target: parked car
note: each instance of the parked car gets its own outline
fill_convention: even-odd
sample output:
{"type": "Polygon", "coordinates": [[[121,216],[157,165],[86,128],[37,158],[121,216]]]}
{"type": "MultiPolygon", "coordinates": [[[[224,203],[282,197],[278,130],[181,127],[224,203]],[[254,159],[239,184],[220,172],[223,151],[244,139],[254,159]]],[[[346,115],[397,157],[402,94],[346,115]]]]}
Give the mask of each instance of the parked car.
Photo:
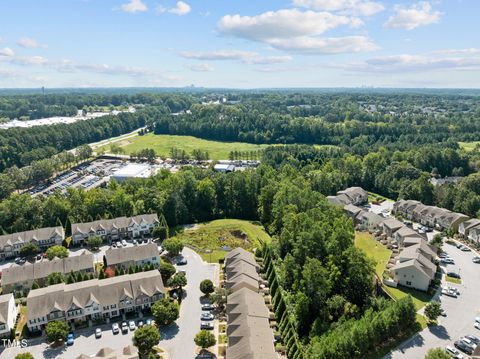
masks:
{"type": "Polygon", "coordinates": [[[128,327],[127,322],[122,322],[121,329],[122,333],[124,334],[128,333],[128,327]]]}
{"type": "Polygon", "coordinates": [[[123,245],[124,247],[128,245],[127,244],[126,240],[123,239],[121,242],[122,243],[122,247],[123,245]]]}
{"type": "Polygon", "coordinates": [[[480,322],[475,322],[474,325],[475,328],[480,330],[480,322]]]}
{"type": "Polygon", "coordinates": [[[177,262],[177,265],[186,265],[187,263],[187,259],[185,257],[181,257],[177,262]]]}
{"type": "Polygon", "coordinates": [[[461,250],[465,252],[469,252],[472,250],[467,246],[463,246],[462,245],[461,250]]]}
{"type": "Polygon", "coordinates": [[[447,288],[443,288],[441,292],[444,295],[456,298],[457,296],[456,292],[452,291],[447,288]]]}
{"type": "Polygon", "coordinates": [[[459,339],[461,340],[459,341],[461,341],[469,347],[470,347],[472,351],[472,353],[476,346],[475,343],[474,343],[469,339],[467,337],[463,337],[459,339]]]}
{"type": "Polygon", "coordinates": [[[458,288],[450,286],[448,286],[447,289],[452,291],[456,293],[457,296],[461,295],[460,294],[460,292],[458,288]]]}
{"type": "Polygon", "coordinates": [[[213,330],[214,328],[214,327],[213,323],[209,322],[201,322],[201,324],[200,328],[202,329],[209,330],[213,330]]]}
{"type": "Polygon", "coordinates": [[[201,320],[205,320],[209,321],[210,320],[214,320],[214,315],[208,312],[205,312],[201,314],[201,320]]]}
{"type": "Polygon", "coordinates": [[[66,342],[68,346],[70,346],[74,344],[74,337],[73,333],[68,333],[66,342]]]}
{"type": "Polygon", "coordinates": [[[448,271],[447,276],[454,278],[459,278],[457,279],[461,278],[459,273],[453,272],[449,272],[448,271]]]}
{"type": "Polygon", "coordinates": [[[447,316],[446,312],[442,307],[440,314],[442,316],[446,317],[447,316]]]}
{"type": "Polygon", "coordinates": [[[454,342],[454,346],[461,351],[467,354],[467,355],[471,355],[473,351],[469,346],[462,341],[460,340],[454,342]]]}
{"type": "Polygon", "coordinates": [[[439,254],[439,258],[447,258],[448,256],[449,255],[445,252],[443,252],[439,254]]]}
{"type": "Polygon", "coordinates": [[[119,325],[118,323],[113,323],[112,326],[112,330],[113,334],[118,334],[120,332],[119,325]]]}
{"type": "Polygon", "coordinates": [[[205,304],[202,305],[202,310],[206,311],[213,310],[214,308],[213,304],[209,303],[205,304]]]}
{"type": "Polygon", "coordinates": [[[152,319],[147,319],[146,321],[146,325],[156,326],[156,324],[154,320],[152,319]]]}
{"type": "Polygon", "coordinates": [[[129,329],[132,331],[134,331],[136,329],[136,325],[134,321],[132,320],[130,320],[128,324],[129,329]]]}
{"type": "Polygon", "coordinates": [[[448,346],[447,346],[445,350],[452,358],[459,359],[463,359],[463,355],[456,349],[454,347],[448,346]]]}
{"type": "Polygon", "coordinates": [[[140,328],[144,326],[144,324],[143,320],[139,320],[137,323],[137,327],[140,328]]]}
{"type": "Polygon", "coordinates": [[[475,263],[480,263],[480,257],[478,256],[476,256],[472,258],[472,261],[475,263]]]}
{"type": "Polygon", "coordinates": [[[136,245],[137,244],[137,240],[135,239],[133,239],[133,244],[136,245]]]}
{"type": "Polygon", "coordinates": [[[480,316],[476,316],[478,317],[475,317],[475,322],[479,322],[480,324],[480,316]]]}
{"type": "Polygon", "coordinates": [[[102,336],[102,330],[100,328],[96,328],[95,331],[95,338],[101,338],[102,336]]]}
{"type": "Polygon", "coordinates": [[[480,344],[480,338],[477,337],[473,335],[465,335],[465,338],[469,339],[471,341],[475,344],[480,344]]]}
{"type": "Polygon", "coordinates": [[[116,246],[120,248],[121,246],[122,248],[122,243],[119,241],[117,241],[116,244],[116,246]]]}
{"type": "Polygon", "coordinates": [[[115,242],[112,242],[111,246],[114,248],[118,247],[117,246],[115,242]]]}
{"type": "Polygon", "coordinates": [[[460,243],[459,244],[458,242],[455,246],[459,249],[464,245],[460,243]]]}

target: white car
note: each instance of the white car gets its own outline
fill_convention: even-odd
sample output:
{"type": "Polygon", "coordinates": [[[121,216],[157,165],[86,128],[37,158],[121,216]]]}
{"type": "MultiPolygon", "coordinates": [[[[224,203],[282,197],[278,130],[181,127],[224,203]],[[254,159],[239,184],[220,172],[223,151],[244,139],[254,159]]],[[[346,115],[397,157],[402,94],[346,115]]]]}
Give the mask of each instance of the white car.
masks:
{"type": "Polygon", "coordinates": [[[463,356],[458,350],[451,346],[447,346],[446,349],[445,349],[448,354],[453,358],[459,359],[463,359],[463,356]]]}
{"type": "Polygon", "coordinates": [[[127,244],[126,240],[122,240],[121,244],[122,242],[122,246],[125,246],[123,247],[127,246],[127,244]]]}
{"type": "Polygon", "coordinates": [[[480,330],[480,322],[475,322],[474,325],[475,328],[480,330]]]}
{"type": "Polygon", "coordinates": [[[118,323],[113,323],[112,326],[112,330],[113,334],[118,334],[120,330],[119,325],[118,323]]]}
{"type": "Polygon", "coordinates": [[[443,288],[441,292],[444,295],[456,298],[457,296],[456,292],[452,291],[447,288],[443,288]]]}
{"type": "Polygon", "coordinates": [[[457,296],[461,295],[460,294],[460,290],[459,292],[458,288],[450,286],[448,286],[447,289],[456,293],[457,296]]]}
{"type": "Polygon", "coordinates": [[[475,263],[480,263],[480,257],[478,256],[476,256],[472,258],[472,261],[475,263]]]}
{"type": "Polygon", "coordinates": [[[132,320],[130,320],[128,324],[130,330],[133,331],[136,329],[136,325],[134,321],[132,320]]]}
{"type": "Polygon", "coordinates": [[[100,328],[96,328],[95,331],[95,338],[101,338],[102,336],[102,330],[100,328]]]}
{"type": "Polygon", "coordinates": [[[480,323],[480,316],[476,316],[478,317],[475,317],[475,322],[476,322],[480,323]]]}
{"type": "Polygon", "coordinates": [[[462,342],[473,350],[475,350],[476,346],[476,344],[472,341],[469,339],[465,337],[460,338],[460,342],[461,340],[462,342]]]}

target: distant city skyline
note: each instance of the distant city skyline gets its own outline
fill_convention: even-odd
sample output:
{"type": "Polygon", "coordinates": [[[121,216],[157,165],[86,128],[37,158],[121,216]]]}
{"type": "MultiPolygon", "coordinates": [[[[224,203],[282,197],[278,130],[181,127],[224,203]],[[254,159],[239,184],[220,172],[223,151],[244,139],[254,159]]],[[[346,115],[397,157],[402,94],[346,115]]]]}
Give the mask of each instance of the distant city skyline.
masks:
{"type": "Polygon", "coordinates": [[[0,2],[0,88],[54,87],[181,87],[193,84],[200,87],[249,88],[327,87],[480,88],[479,0],[396,1],[392,0],[284,0],[243,1],[223,0],[51,0],[47,1],[17,0],[0,2]]]}

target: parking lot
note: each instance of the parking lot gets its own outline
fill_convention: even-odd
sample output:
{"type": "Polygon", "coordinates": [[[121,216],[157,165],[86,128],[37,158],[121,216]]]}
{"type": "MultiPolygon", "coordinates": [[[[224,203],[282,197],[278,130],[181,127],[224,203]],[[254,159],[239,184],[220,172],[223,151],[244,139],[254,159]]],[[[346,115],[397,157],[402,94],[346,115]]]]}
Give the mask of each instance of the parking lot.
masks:
{"type": "MultiPolygon", "coordinates": [[[[204,279],[210,279],[218,286],[218,266],[204,262],[199,255],[189,248],[184,248],[183,255],[187,260],[187,265],[177,266],[177,270],[185,270],[188,284],[184,289],[186,294],[182,302],[179,319],[173,324],[160,330],[161,340],[160,345],[172,358],[187,359],[195,357],[195,348],[194,337],[200,328],[202,310],[201,306],[205,301],[199,288],[200,282],[204,279]]],[[[50,348],[45,341],[44,337],[29,340],[27,348],[7,348],[0,354],[0,358],[14,358],[16,354],[27,351],[33,354],[35,358],[49,358],[72,359],[82,354],[92,355],[102,348],[107,347],[114,349],[120,349],[132,343],[133,331],[123,334],[112,334],[111,324],[102,325],[75,331],[74,343],[71,347],[64,345],[58,348],[50,348]],[[96,327],[100,327],[102,331],[102,338],[96,339],[94,333],[96,327]]],[[[216,319],[214,332],[219,331],[216,319]]],[[[143,317],[143,321],[150,317],[143,317]]],[[[136,322],[141,318],[136,317],[136,322]]]]}
{"type": "Polygon", "coordinates": [[[451,271],[461,274],[462,280],[462,284],[455,284],[445,281],[445,275],[442,281],[442,287],[447,286],[455,287],[459,289],[460,295],[456,298],[443,295],[439,292],[432,298],[441,302],[442,307],[446,313],[446,317],[439,317],[439,322],[437,326],[428,327],[405,342],[400,345],[396,350],[383,358],[400,358],[415,359],[424,357],[429,348],[433,348],[440,347],[444,349],[447,345],[453,346],[454,342],[463,336],[469,334],[480,337],[480,330],[474,328],[474,318],[480,315],[480,264],[472,263],[472,258],[478,254],[474,252],[464,252],[452,245],[444,244],[443,249],[456,262],[453,265],[449,264],[441,266],[443,272],[451,271]]]}
{"type": "Polygon", "coordinates": [[[111,159],[98,159],[89,163],[80,165],[71,169],[52,179],[47,183],[41,184],[31,189],[28,193],[34,197],[41,194],[47,196],[57,191],[65,194],[67,189],[71,187],[74,188],[80,187],[86,190],[97,187],[108,181],[111,175],[117,170],[126,165],[123,161],[111,159]]]}

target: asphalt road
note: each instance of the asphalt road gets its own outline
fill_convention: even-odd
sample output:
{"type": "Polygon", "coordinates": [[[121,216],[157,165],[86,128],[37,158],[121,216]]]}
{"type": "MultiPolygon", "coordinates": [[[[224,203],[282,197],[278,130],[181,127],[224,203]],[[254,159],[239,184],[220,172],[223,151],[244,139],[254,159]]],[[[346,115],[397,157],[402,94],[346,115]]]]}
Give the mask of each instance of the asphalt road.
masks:
{"type": "Polygon", "coordinates": [[[444,348],[448,345],[451,345],[462,336],[470,334],[480,337],[480,331],[473,327],[474,317],[480,315],[480,264],[476,264],[472,262],[472,257],[476,254],[473,252],[463,252],[454,246],[448,244],[444,244],[443,249],[455,260],[455,265],[442,266],[442,271],[453,271],[461,274],[462,280],[462,284],[455,284],[443,281],[442,286],[448,285],[456,287],[460,290],[460,296],[456,298],[449,297],[439,294],[434,298],[441,301],[442,307],[446,312],[447,316],[439,318],[439,325],[432,327],[428,327],[405,342],[400,345],[396,350],[384,357],[384,359],[419,359],[423,358],[429,349],[439,347],[444,348]]]}
{"type": "Polygon", "coordinates": [[[189,248],[183,249],[183,255],[187,260],[188,264],[184,266],[177,266],[181,270],[186,270],[187,280],[186,295],[183,300],[181,306],[180,317],[175,324],[161,331],[161,339],[160,346],[170,354],[170,358],[177,359],[186,359],[195,358],[195,352],[196,346],[194,342],[194,337],[200,330],[200,317],[202,312],[201,307],[203,294],[199,288],[200,282],[205,279],[210,279],[218,286],[218,266],[211,264],[206,264],[199,255],[189,248]]]}
{"type": "MultiPolygon", "coordinates": [[[[200,256],[190,249],[184,248],[183,255],[188,261],[187,265],[178,267],[178,269],[186,270],[188,283],[185,288],[186,294],[181,306],[180,317],[174,325],[160,330],[161,340],[159,345],[169,353],[171,359],[189,359],[195,357],[195,351],[194,336],[200,329],[201,301],[202,294],[199,289],[200,282],[204,279],[210,279],[218,286],[218,266],[203,262],[200,256]]],[[[76,331],[74,345],[69,347],[65,346],[54,349],[48,347],[43,337],[30,340],[27,348],[9,348],[0,353],[0,359],[7,359],[14,358],[16,354],[23,352],[31,352],[35,358],[45,358],[72,359],[82,354],[93,355],[105,346],[114,349],[120,349],[132,343],[133,333],[113,335],[110,324],[101,326],[103,333],[102,338],[95,340],[94,333],[95,327],[76,331]]]]}

